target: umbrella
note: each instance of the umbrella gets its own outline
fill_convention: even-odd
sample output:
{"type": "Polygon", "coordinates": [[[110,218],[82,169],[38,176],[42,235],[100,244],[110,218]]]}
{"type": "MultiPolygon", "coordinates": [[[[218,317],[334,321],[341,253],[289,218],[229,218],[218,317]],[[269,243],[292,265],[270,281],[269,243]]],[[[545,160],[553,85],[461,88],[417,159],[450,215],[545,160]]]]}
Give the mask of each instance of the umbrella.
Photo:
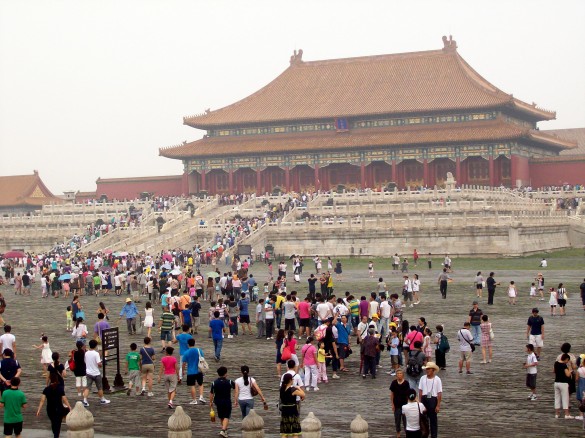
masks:
{"type": "Polygon", "coordinates": [[[179,269],[174,269],[171,271],[171,275],[181,275],[182,273],[183,272],[179,269]]]}
{"type": "Polygon", "coordinates": [[[162,260],[172,261],[172,255],[168,253],[165,253],[162,258],[164,259],[162,260]]]}
{"type": "Polygon", "coordinates": [[[166,263],[164,264],[163,264],[162,268],[169,270],[173,268],[172,267],[170,263],[166,263]]]}
{"type": "Polygon", "coordinates": [[[5,253],[4,256],[6,258],[21,258],[26,257],[26,255],[23,251],[13,250],[5,253]]]}
{"type": "Polygon", "coordinates": [[[215,245],[210,249],[214,250],[217,250],[219,246],[217,243],[216,245],[215,245]]]}
{"type": "Polygon", "coordinates": [[[210,273],[209,271],[206,275],[207,278],[215,278],[220,277],[220,274],[216,272],[212,271],[210,273]]]}
{"type": "Polygon", "coordinates": [[[118,251],[112,254],[115,256],[118,256],[123,257],[128,256],[128,252],[120,251],[118,251]]]}
{"type": "Polygon", "coordinates": [[[105,265],[99,268],[99,269],[104,272],[110,272],[114,269],[112,267],[108,265],[105,265]]]}
{"type": "Polygon", "coordinates": [[[103,251],[105,254],[111,254],[113,251],[111,249],[107,249],[103,251]]]}
{"type": "Polygon", "coordinates": [[[71,279],[71,275],[67,273],[65,274],[63,274],[57,279],[61,281],[65,280],[69,280],[71,279]]]}

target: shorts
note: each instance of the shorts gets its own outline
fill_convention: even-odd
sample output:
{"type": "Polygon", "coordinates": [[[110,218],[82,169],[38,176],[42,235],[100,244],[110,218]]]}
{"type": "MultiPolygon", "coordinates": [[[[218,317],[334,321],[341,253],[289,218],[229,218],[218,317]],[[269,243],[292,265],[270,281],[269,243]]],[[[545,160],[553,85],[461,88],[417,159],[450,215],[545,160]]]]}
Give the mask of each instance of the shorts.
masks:
{"type": "Polygon", "coordinates": [[[144,364],[142,365],[141,374],[144,376],[146,376],[150,374],[154,374],[154,364],[144,364]]]}
{"type": "Polygon", "coordinates": [[[20,422],[16,423],[4,423],[4,435],[7,436],[12,436],[13,434],[18,435],[16,436],[21,435],[23,428],[23,422],[20,422]]]}
{"type": "Polygon", "coordinates": [[[543,344],[542,335],[530,335],[529,338],[529,343],[535,346],[535,347],[539,347],[542,348],[543,346],[543,344]]]}
{"type": "Polygon", "coordinates": [[[413,301],[413,292],[407,292],[405,296],[405,301],[413,301]]]}
{"type": "Polygon", "coordinates": [[[140,370],[130,370],[128,376],[128,382],[135,385],[135,386],[139,386],[141,382],[141,378],[140,377],[141,375],[140,370]]]}
{"type": "Polygon", "coordinates": [[[558,299],[558,306],[562,308],[563,307],[565,307],[567,301],[565,300],[567,299],[558,299]]]}
{"type": "Polygon", "coordinates": [[[76,383],[76,387],[87,387],[87,376],[77,376],[75,377],[76,383]]]}
{"type": "Polygon", "coordinates": [[[286,331],[291,330],[293,331],[296,330],[296,321],[293,317],[293,319],[285,319],[285,329],[286,331]]]}
{"type": "Polygon", "coordinates": [[[526,386],[531,389],[533,390],[536,388],[536,384],[537,374],[527,374],[526,377],[526,386]]]}
{"type": "Polygon", "coordinates": [[[339,344],[337,345],[338,357],[340,359],[345,359],[347,356],[348,358],[347,352],[348,348],[349,348],[347,344],[339,344]]]}
{"type": "Polygon", "coordinates": [[[461,351],[460,354],[460,360],[468,362],[470,362],[472,357],[472,352],[470,351],[461,351]]]}
{"type": "Polygon", "coordinates": [[[483,284],[481,283],[477,283],[476,285],[476,289],[480,289],[479,290],[483,289],[483,284]]]}
{"type": "Polygon", "coordinates": [[[92,385],[95,381],[96,389],[99,391],[101,391],[103,387],[102,386],[102,376],[100,375],[95,376],[91,375],[86,375],[88,383],[87,387],[90,391],[91,392],[92,385]]]}
{"type": "Polygon", "coordinates": [[[391,355],[391,364],[394,365],[398,365],[399,363],[399,355],[391,355]]]}
{"type": "Polygon", "coordinates": [[[232,406],[231,402],[221,402],[220,404],[216,403],[217,417],[222,420],[223,419],[230,419],[232,410],[232,406]]]}
{"type": "Polygon", "coordinates": [[[195,386],[195,382],[196,383],[200,386],[204,385],[203,384],[203,377],[204,377],[203,373],[197,373],[199,374],[195,374],[187,375],[187,386],[195,386]]]}
{"type": "Polygon", "coordinates": [[[171,331],[167,330],[162,330],[161,333],[160,337],[161,341],[165,341],[170,342],[172,338],[172,334],[171,331]]]}
{"type": "Polygon", "coordinates": [[[120,291],[121,290],[121,286],[115,286],[115,291],[120,291]]]}
{"type": "Polygon", "coordinates": [[[243,324],[248,324],[250,323],[250,319],[249,315],[240,315],[240,323],[243,324]]]}
{"type": "Polygon", "coordinates": [[[200,324],[200,317],[193,317],[193,327],[198,327],[200,324]]]}
{"type": "Polygon", "coordinates": [[[165,374],[163,379],[164,381],[165,387],[167,390],[167,392],[171,393],[175,391],[176,390],[177,382],[177,375],[175,374],[165,374]]]}
{"type": "Polygon", "coordinates": [[[299,319],[299,326],[302,327],[309,327],[311,326],[309,318],[301,318],[303,319],[299,319]]]}

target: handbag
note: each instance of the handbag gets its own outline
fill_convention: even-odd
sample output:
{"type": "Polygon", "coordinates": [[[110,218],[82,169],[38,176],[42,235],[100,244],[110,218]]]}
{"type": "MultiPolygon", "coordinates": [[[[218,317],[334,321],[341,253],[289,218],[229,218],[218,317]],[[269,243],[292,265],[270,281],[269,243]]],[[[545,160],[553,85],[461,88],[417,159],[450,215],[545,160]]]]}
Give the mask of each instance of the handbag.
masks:
{"type": "Polygon", "coordinates": [[[209,370],[209,365],[203,356],[201,351],[202,350],[198,349],[199,356],[198,365],[198,369],[200,373],[203,373],[209,370]]]}
{"type": "Polygon", "coordinates": [[[495,338],[495,336],[492,328],[490,324],[489,336],[490,340],[494,340],[495,338]]]}
{"type": "Polygon", "coordinates": [[[292,358],[292,353],[290,347],[285,343],[287,342],[283,343],[283,347],[281,350],[281,360],[283,361],[287,361],[292,358]]]}
{"type": "Polygon", "coordinates": [[[475,345],[473,344],[463,336],[462,331],[461,329],[460,331],[461,337],[470,345],[472,353],[473,352],[475,351],[475,345]]]}
{"type": "Polygon", "coordinates": [[[251,388],[251,394],[253,398],[259,394],[256,386],[255,381],[252,377],[250,380],[251,388]]]}
{"type": "Polygon", "coordinates": [[[421,436],[423,438],[428,438],[430,431],[428,415],[422,413],[420,409],[420,406],[417,402],[417,406],[419,411],[419,425],[421,436]]]}

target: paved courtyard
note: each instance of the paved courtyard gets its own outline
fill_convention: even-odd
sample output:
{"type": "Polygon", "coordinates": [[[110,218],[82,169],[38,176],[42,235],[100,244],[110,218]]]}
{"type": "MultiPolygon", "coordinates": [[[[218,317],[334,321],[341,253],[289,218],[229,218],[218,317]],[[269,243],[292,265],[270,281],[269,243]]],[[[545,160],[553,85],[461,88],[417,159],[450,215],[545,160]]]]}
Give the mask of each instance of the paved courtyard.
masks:
{"type": "MultiPolygon", "coordinates": [[[[456,334],[465,319],[476,294],[472,285],[476,270],[489,272],[490,266],[478,266],[475,270],[455,271],[446,301],[441,299],[436,282],[437,271],[420,266],[410,271],[419,273],[423,284],[422,304],[405,311],[405,318],[412,322],[423,315],[432,329],[438,323],[443,323],[452,348],[447,357],[448,369],[440,372],[444,389],[442,410],[439,416],[440,437],[493,437],[497,436],[532,437],[582,437],[584,432],[578,420],[554,420],[552,365],[562,342],[571,341],[574,353],[585,353],[584,316],[578,296],[578,287],[585,270],[545,271],[547,287],[563,281],[569,290],[568,315],[563,318],[548,316],[547,301],[537,303],[546,322],[546,337],[538,377],[539,401],[527,402],[523,368],[526,321],[534,304],[528,297],[528,289],[536,271],[497,271],[496,278],[503,283],[496,295],[496,305],[488,307],[483,299],[480,307],[489,315],[495,331],[494,362],[481,366],[479,349],[475,354],[472,375],[458,375],[456,367],[458,356],[456,334]],[[520,298],[517,306],[508,306],[504,287],[512,278],[519,285],[520,298]]],[[[342,379],[321,386],[319,393],[309,392],[302,408],[302,417],[312,410],[323,423],[323,438],[349,437],[349,423],[359,412],[369,423],[371,437],[395,437],[389,401],[389,360],[384,353],[378,380],[363,380],[358,376],[359,358],[355,353],[348,362],[351,373],[342,373],[342,379]]],[[[34,417],[44,382],[41,373],[40,354],[31,344],[38,344],[41,331],[48,335],[52,349],[65,355],[74,345],[69,333],[65,331],[65,309],[69,302],[64,299],[41,299],[37,281],[31,297],[16,296],[6,285],[0,288],[8,303],[5,320],[12,325],[17,339],[18,357],[24,370],[22,387],[30,401],[25,417],[25,428],[49,430],[49,422],[44,411],[41,417],[34,417]]],[[[117,436],[162,437],[167,434],[167,419],[172,413],[167,407],[163,386],[154,386],[155,398],[128,396],[124,393],[112,394],[110,406],[99,406],[94,395],[90,396],[90,410],[94,415],[96,432],[117,436]]],[[[278,383],[274,362],[275,343],[250,336],[241,336],[235,340],[225,340],[221,364],[227,366],[231,378],[239,378],[239,367],[246,363],[267,397],[271,409],[257,412],[265,418],[267,436],[278,437],[279,418],[277,409],[278,383]]],[[[193,419],[194,437],[215,437],[220,429],[210,422],[208,406],[188,406],[189,399],[186,384],[178,387],[177,401],[193,419]]],[[[334,283],[337,295],[349,290],[359,296],[374,289],[376,279],[369,279],[365,267],[344,269],[344,281],[334,283]]],[[[376,277],[382,275],[393,291],[397,291],[401,276],[377,265],[376,277]]],[[[94,297],[81,297],[90,324],[95,323],[98,300],[94,297]]],[[[127,336],[124,322],[121,327],[122,354],[127,353],[130,342],[141,341],[142,336],[127,336]]],[[[125,297],[109,297],[104,300],[114,316],[118,313],[125,297]]],[[[198,335],[198,345],[202,347],[208,359],[212,357],[212,343],[205,335],[198,335]]],[[[240,436],[240,410],[235,408],[230,430],[232,436],[240,436]]],[[[67,394],[72,404],[77,400],[73,378],[66,379],[67,394]]],[[[266,274],[265,266],[256,264],[251,270],[259,281],[264,281],[266,274]]],[[[210,382],[216,373],[211,373],[205,378],[206,398],[210,382]]],[[[303,295],[307,288],[304,280],[296,289],[303,295]]],[[[572,414],[576,416],[576,404],[573,400],[572,414]]],[[[39,431],[34,437],[50,436],[39,431]]],[[[143,309],[144,301],[137,306],[143,309]]]]}

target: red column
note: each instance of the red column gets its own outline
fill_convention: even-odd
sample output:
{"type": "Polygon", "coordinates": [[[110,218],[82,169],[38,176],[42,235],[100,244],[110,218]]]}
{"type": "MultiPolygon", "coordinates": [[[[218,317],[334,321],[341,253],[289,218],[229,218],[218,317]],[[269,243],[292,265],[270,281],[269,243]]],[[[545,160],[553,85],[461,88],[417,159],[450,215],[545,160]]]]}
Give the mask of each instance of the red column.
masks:
{"type": "Polygon", "coordinates": [[[517,179],[519,179],[518,164],[518,157],[515,155],[511,155],[511,167],[510,171],[511,181],[511,188],[516,188],[517,179]]]}
{"type": "Polygon", "coordinates": [[[261,196],[262,195],[261,178],[261,169],[256,169],[256,192],[257,196],[261,196]]]}
{"type": "Polygon", "coordinates": [[[461,164],[461,162],[460,157],[456,157],[456,174],[455,176],[456,182],[459,186],[462,185],[463,181],[462,183],[461,164]]]}
{"type": "Polygon", "coordinates": [[[360,170],[361,188],[363,189],[367,188],[366,187],[365,163],[362,162],[360,166],[360,170]]]}
{"type": "Polygon", "coordinates": [[[399,185],[397,172],[397,167],[396,160],[392,160],[391,165],[391,170],[392,174],[391,177],[393,182],[399,185]]]}
{"type": "Polygon", "coordinates": [[[429,179],[429,173],[428,160],[425,158],[423,161],[423,185],[430,186],[429,179]]]}
{"type": "Polygon", "coordinates": [[[186,171],[183,173],[182,180],[182,185],[181,183],[182,192],[184,195],[188,195],[190,191],[189,188],[189,176],[190,176],[186,171]]]}
{"type": "Polygon", "coordinates": [[[316,164],[315,163],[314,168],[314,176],[315,190],[319,190],[320,188],[319,166],[320,165],[316,164]]]}
{"type": "Polygon", "coordinates": [[[201,172],[201,187],[200,189],[201,191],[206,190],[206,172],[207,171],[203,170],[201,172]]]}
{"type": "Polygon", "coordinates": [[[290,169],[291,168],[287,167],[285,169],[285,190],[287,193],[290,192],[290,169]]]}
{"type": "Polygon", "coordinates": [[[228,189],[230,194],[232,194],[234,193],[233,186],[233,170],[231,169],[229,169],[228,174],[228,189]]]}
{"type": "Polygon", "coordinates": [[[495,185],[495,171],[493,155],[492,157],[490,154],[488,163],[489,167],[489,183],[491,187],[494,187],[495,185]]]}

